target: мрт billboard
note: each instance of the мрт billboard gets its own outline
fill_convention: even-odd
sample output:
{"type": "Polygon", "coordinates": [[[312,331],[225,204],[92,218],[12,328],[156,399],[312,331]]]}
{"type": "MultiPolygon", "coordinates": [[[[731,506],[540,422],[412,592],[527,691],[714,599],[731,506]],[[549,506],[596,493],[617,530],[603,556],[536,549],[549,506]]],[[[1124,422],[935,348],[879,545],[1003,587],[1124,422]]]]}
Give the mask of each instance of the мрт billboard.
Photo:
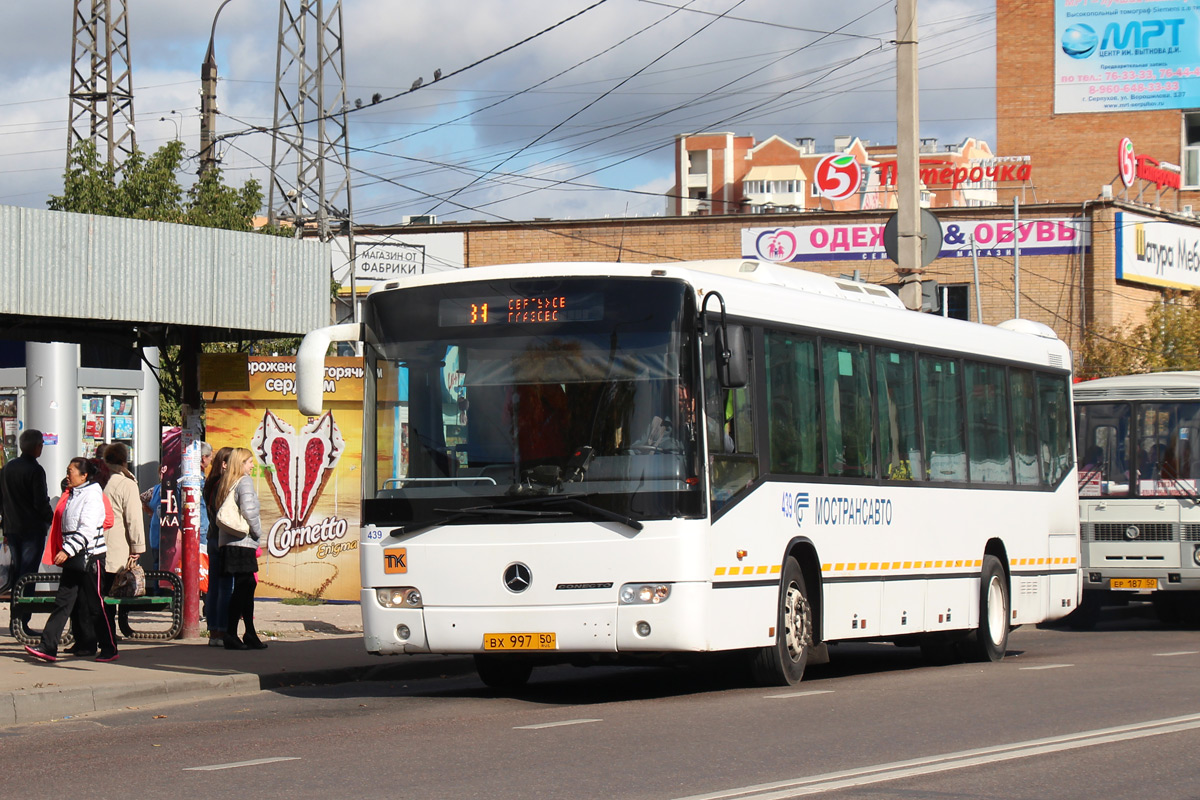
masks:
{"type": "Polygon", "coordinates": [[[1055,113],[1117,112],[1193,108],[1200,105],[1200,0],[1055,0],[1056,20],[1055,55],[1055,113]]]}

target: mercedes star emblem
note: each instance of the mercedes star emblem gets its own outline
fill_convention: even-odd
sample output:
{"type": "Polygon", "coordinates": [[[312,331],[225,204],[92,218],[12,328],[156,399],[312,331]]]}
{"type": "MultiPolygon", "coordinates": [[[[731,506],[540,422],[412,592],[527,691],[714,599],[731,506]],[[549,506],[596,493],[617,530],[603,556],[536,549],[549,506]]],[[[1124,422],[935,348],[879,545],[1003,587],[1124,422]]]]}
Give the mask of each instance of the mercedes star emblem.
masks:
{"type": "Polygon", "coordinates": [[[503,581],[505,585],[511,592],[518,593],[525,591],[532,584],[532,573],[530,568],[526,564],[519,562],[515,562],[507,567],[503,574],[503,581]]]}

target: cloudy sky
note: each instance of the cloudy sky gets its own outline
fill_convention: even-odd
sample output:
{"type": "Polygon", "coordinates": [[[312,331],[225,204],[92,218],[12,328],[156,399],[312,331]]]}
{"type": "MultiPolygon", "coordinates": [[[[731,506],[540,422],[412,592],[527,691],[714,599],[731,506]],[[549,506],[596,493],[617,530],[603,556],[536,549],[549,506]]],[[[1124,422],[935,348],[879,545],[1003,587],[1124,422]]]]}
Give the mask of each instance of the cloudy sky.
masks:
{"type": "MultiPolygon", "coordinates": [[[[458,221],[661,215],[673,176],[671,146],[676,134],[706,131],[816,139],[819,150],[828,151],[837,135],[855,135],[874,143],[895,142],[895,14],[893,0],[840,2],[737,0],[341,0],[348,100],[361,99],[364,106],[347,114],[355,221],[386,224],[420,213],[458,221]]],[[[45,208],[48,196],[61,191],[66,152],[74,0],[6,4],[0,35],[0,70],[6,91],[0,101],[0,204],[45,208]]],[[[151,152],[179,134],[193,157],[198,147],[200,67],[219,0],[126,0],[138,147],[151,152]]],[[[995,144],[994,3],[970,4],[957,0],[920,0],[921,135],[949,145],[972,135],[995,144]]],[[[268,188],[273,137],[253,128],[272,127],[280,5],[274,0],[232,0],[221,13],[216,31],[223,171],[233,185],[252,177],[268,188]]],[[[294,186],[296,166],[292,162],[282,180],[294,186]]]]}

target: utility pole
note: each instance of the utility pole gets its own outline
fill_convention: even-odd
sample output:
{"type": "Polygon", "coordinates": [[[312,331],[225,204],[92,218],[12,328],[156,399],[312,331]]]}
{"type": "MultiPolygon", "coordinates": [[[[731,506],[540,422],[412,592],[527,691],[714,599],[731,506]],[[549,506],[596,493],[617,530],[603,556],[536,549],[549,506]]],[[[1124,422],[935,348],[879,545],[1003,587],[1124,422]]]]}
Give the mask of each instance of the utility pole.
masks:
{"type": "Polygon", "coordinates": [[[201,68],[202,85],[201,90],[201,118],[199,163],[198,174],[202,176],[217,165],[218,159],[214,146],[216,141],[217,93],[218,70],[214,50],[215,30],[220,13],[231,0],[224,0],[215,13],[205,58],[201,68]]]}
{"type": "Polygon", "coordinates": [[[98,155],[118,170],[136,148],[131,65],[129,52],[128,15],[125,0],[75,0],[73,19],[72,66],[69,102],[66,166],[69,170],[72,152],[80,141],[96,142],[98,155]]]}
{"type": "Polygon", "coordinates": [[[280,0],[280,12],[270,190],[268,196],[268,212],[271,225],[287,219],[294,223],[298,237],[306,221],[315,221],[319,238],[327,241],[335,232],[331,220],[352,221],[351,189],[346,111],[349,107],[346,89],[341,0],[280,0]]]}
{"type": "Polygon", "coordinates": [[[922,239],[920,219],[920,200],[918,138],[919,119],[918,100],[917,0],[897,0],[897,205],[897,270],[901,283],[900,298],[908,309],[920,310],[922,305],[921,277],[922,267],[922,239]]]}

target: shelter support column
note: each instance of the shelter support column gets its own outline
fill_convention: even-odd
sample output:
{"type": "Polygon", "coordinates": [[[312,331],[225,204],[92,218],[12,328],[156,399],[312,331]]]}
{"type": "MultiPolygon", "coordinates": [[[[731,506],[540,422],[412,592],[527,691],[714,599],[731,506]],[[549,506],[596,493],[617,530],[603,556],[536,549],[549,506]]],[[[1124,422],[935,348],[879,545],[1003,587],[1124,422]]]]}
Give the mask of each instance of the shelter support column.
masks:
{"type": "Polygon", "coordinates": [[[78,380],[79,348],[77,344],[59,343],[26,342],[26,368],[27,380],[25,421],[26,427],[42,431],[46,442],[39,462],[47,474],[48,491],[54,496],[59,495],[59,486],[71,458],[88,454],[82,453],[81,417],[78,380]]]}

